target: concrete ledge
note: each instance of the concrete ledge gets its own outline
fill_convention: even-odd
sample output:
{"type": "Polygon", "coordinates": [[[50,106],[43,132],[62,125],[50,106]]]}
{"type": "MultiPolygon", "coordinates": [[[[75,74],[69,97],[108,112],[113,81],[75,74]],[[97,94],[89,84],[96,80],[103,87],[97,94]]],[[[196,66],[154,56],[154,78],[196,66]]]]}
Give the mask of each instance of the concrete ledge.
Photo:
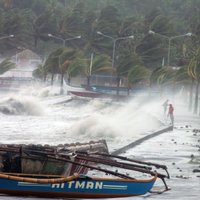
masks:
{"type": "Polygon", "coordinates": [[[148,135],[133,142],[111,153],[113,155],[117,155],[121,154],[130,149],[135,147],[135,146],[139,145],[143,142],[147,140],[157,136],[161,134],[166,132],[171,131],[173,130],[173,126],[168,126],[170,127],[166,127],[155,132],[152,132],[154,133],[148,135]]]}

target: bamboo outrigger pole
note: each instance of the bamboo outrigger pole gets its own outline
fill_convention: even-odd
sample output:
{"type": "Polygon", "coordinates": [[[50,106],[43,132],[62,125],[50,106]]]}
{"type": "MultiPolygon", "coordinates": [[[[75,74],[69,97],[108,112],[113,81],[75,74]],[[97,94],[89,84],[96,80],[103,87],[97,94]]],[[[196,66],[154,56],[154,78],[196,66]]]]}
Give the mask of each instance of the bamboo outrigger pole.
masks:
{"type": "Polygon", "coordinates": [[[77,165],[86,167],[87,168],[88,168],[104,172],[112,175],[117,176],[121,178],[136,179],[127,175],[124,175],[124,174],[112,171],[100,168],[101,167],[96,167],[89,165],[81,163],[76,162],[71,160],[60,157],[57,157],[48,155],[47,157],[50,158],[58,160],[63,161],[77,165]]]}
{"type": "Polygon", "coordinates": [[[167,178],[170,178],[169,172],[167,170],[167,166],[155,163],[150,162],[146,162],[134,159],[131,159],[126,157],[114,155],[109,154],[99,153],[97,152],[93,154],[94,153],[89,153],[85,152],[77,151],[77,153],[81,153],[89,155],[98,155],[108,157],[115,158],[131,162],[134,162],[140,164],[144,164],[150,166],[155,166],[156,168],[160,168],[166,171],[167,175],[167,178]]]}

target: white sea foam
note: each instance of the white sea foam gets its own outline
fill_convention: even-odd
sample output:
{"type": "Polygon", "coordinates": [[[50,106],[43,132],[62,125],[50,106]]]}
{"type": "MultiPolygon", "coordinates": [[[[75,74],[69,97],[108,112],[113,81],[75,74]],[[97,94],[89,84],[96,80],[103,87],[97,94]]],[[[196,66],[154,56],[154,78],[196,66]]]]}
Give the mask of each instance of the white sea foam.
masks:
{"type": "MultiPolygon", "coordinates": [[[[139,99],[135,99],[123,105],[113,105],[97,103],[97,101],[91,103],[84,108],[87,108],[88,118],[82,119],[72,126],[72,132],[78,136],[82,138],[105,138],[109,140],[121,140],[118,138],[133,138],[137,137],[142,133],[152,130],[158,129],[161,125],[157,120],[150,115],[151,111],[146,109],[147,103],[141,104],[139,99]]],[[[152,102],[148,106],[152,108],[152,102]]]]}
{"type": "Polygon", "coordinates": [[[13,96],[6,97],[0,100],[0,112],[4,114],[15,115],[42,115],[44,112],[44,110],[40,105],[37,99],[30,97],[11,95],[13,96]]]}

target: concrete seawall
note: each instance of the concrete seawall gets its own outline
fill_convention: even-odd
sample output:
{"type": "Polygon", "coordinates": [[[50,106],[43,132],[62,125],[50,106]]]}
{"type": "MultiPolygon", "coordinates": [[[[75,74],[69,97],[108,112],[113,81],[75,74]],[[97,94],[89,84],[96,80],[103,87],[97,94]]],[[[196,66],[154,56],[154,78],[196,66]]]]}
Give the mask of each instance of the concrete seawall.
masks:
{"type": "Polygon", "coordinates": [[[173,127],[171,126],[167,126],[169,127],[165,127],[158,130],[152,133],[137,140],[119,149],[118,149],[111,153],[113,155],[117,155],[121,154],[130,149],[135,147],[135,146],[139,145],[145,141],[152,138],[157,136],[161,134],[166,132],[174,130],[173,129],[173,127]]]}

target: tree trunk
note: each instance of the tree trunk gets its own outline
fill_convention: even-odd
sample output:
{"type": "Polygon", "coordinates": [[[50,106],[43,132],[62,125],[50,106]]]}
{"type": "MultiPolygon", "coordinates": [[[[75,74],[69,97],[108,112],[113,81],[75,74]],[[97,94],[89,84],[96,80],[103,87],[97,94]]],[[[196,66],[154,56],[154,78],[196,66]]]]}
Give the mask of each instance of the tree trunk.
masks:
{"type": "Polygon", "coordinates": [[[130,96],[130,87],[128,85],[127,90],[127,96],[130,96]]]}
{"type": "Polygon", "coordinates": [[[52,73],[51,80],[51,86],[53,86],[54,78],[54,73],[52,73]]]}
{"type": "Polygon", "coordinates": [[[45,73],[43,77],[43,82],[46,83],[46,81],[47,75],[45,73]]]}
{"type": "Polygon", "coordinates": [[[60,95],[62,95],[64,93],[63,86],[64,73],[62,71],[61,76],[60,89],[60,95]]]}
{"type": "Polygon", "coordinates": [[[70,86],[71,80],[71,76],[69,74],[67,81],[68,79],[68,83],[70,86]]]}
{"type": "Polygon", "coordinates": [[[198,79],[196,87],[195,96],[194,109],[194,114],[197,114],[198,110],[198,98],[199,94],[198,96],[199,92],[199,85],[200,81],[198,79]]]}
{"type": "Polygon", "coordinates": [[[192,79],[192,83],[190,85],[190,89],[189,93],[190,91],[189,98],[189,111],[193,110],[192,109],[193,99],[193,91],[194,79],[192,79]]]}
{"type": "Polygon", "coordinates": [[[117,92],[116,90],[117,93],[115,94],[119,95],[119,91],[120,83],[120,78],[121,77],[117,76],[117,92]]]}
{"type": "Polygon", "coordinates": [[[87,78],[87,89],[91,88],[90,87],[90,75],[88,75],[87,78]]]}

